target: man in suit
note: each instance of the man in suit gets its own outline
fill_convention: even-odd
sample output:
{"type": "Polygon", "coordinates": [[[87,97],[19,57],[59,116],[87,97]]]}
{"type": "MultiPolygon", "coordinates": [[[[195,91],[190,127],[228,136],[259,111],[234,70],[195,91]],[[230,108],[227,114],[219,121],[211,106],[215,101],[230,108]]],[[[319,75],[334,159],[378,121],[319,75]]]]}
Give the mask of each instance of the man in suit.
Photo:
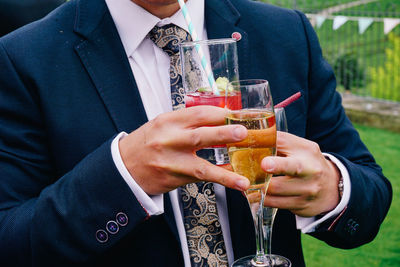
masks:
{"type": "MultiPolygon", "coordinates": [[[[196,157],[193,152],[201,148],[245,139],[247,132],[242,126],[223,126],[225,110],[214,107],[196,107],[172,112],[168,72],[169,57],[150,40],[148,33],[156,26],[162,27],[171,23],[186,28],[177,2],[170,0],[71,0],[44,18],[0,39],[0,261],[8,266],[127,266],[189,266],[191,261],[176,188],[201,180],[214,183],[219,217],[226,248],[225,264],[255,252],[254,232],[247,203],[241,192],[250,186],[245,178],[196,157]]],[[[240,78],[266,78],[270,83],[274,102],[278,103],[297,92],[303,96],[286,108],[290,134],[280,133],[278,137],[278,151],[283,157],[264,158],[262,165],[267,172],[281,175],[271,181],[265,204],[282,209],[278,213],[274,229],[273,252],[288,257],[295,266],[304,266],[300,240],[300,229],[336,247],[353,248],[371,241],[377,233],[391,202],[391,186],[345,115],[339,95],[335,91],[335,80],[331,69],[323,59],[315,33],[303,14],[247,0],[189,0],[187,4],[201,38],[224,38],[241,34],[238,44],[240,78]]]]}

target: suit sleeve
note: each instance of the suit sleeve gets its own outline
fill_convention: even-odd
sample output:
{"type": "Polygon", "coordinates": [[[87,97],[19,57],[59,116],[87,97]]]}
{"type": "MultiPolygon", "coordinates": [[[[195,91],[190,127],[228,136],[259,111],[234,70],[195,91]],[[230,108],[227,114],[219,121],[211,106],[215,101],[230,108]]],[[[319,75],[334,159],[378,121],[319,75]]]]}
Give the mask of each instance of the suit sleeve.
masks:
{"type": "Polygon", "coordinates": [[[73,264],[86,261],[110,248],[139,224],[148,218],[148,214],[142,207],[120,175],[113,161],[110,149],[112,138],[84,157],[69,171],[64,174],[57,173],[53,158],[57,156],[50,153],[45,119],[40,109],[40,100],[32,89],[35,82],[18,73],[0,42],[0,261],[3,266],[54,266],[61,262],[73,264]],[[112,234],[105,227],[110,220],[116,222],[118,213],[126,214],[126,220],[118,225],[118,233],[112,234]],[[99,242],[95,236],[99,229],[107,234],[107,241],[99,242]]]}
{"type": "Polygon", "coordinates": [[[353,248],[371,241],[377,234],[380,226],[388,211],[392,197],[392,189],[389,181],[383,176],[381,168],[377,165],[373,157],[362,142],[359,135],[347,117],[341,103],[341,97],[336,91],[336,81],[332,70],[328,63],[323,59],[321,49],[316,35],[309,21],[302,13],[298,12],[302,20],[308,42],[309,67],[308,106],[308,113],[306,131],[306,138],[318,143],[322,151],[333,155],[343,163],[349,172],[351,184],[351,190],[349,202],[347,208],[337,217],[320,225],[312,235],[335,247],[346,248],[353,248]]]}

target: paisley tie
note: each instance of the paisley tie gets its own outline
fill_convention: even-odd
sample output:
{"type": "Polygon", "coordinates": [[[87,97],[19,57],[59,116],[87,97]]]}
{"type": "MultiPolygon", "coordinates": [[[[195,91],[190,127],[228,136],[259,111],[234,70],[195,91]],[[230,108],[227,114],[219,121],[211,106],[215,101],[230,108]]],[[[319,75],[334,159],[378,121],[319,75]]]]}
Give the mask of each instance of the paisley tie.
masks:
{"type": "MultiPolygon", "coordinates": [[[[228,261],[223,237],[217,211],[216,200],[213,183],[209,182],[199,182],[186,185],[180,188],[182,202],[183,204],[183,217],[190,257],[192,267],[206,266],[221,267],[228,267],[228,261]]],[[[150,32],[148,36],[153,42],[170,56],[170,73],[171,93],[172,105],[174,111],[185,107],[184,96],[184,90],[182,82],[182,74],[179,53],[179,43],[192,40],[190,36],[184,29],[172,24],[170,24],[160,27],[155,26],[150,32]]]]}
{"type": "Polygon", "coordinates": [[[170,56],[170,73],[171,93],[171,97],[173,110],[177,110],[185,107],[184,97],[185,93],[182,82],[182,73],[179,52],[179,44],[184,41],[191,41],[191,36],[183,29],[173,24],[169,24],[161,27],[156,26],[152,29],[148,35],[151,40],[160,48],[170,56]]]}

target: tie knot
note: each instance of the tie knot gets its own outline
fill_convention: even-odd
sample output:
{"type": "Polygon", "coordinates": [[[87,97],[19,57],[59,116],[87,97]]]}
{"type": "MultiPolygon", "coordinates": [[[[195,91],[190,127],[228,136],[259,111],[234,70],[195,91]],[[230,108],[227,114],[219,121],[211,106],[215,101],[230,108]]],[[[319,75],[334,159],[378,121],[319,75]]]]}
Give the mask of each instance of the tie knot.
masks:
{"type": "Polygon", "coordinates": [[[190,34],[180,27],[173,24],[168,24],[161,27],[156,26],[149,32],[148,36],[153,42],[170,56],[176,55],[179,51],[179,44],[184,41],[191,41],[191,37],[190,34]]]}

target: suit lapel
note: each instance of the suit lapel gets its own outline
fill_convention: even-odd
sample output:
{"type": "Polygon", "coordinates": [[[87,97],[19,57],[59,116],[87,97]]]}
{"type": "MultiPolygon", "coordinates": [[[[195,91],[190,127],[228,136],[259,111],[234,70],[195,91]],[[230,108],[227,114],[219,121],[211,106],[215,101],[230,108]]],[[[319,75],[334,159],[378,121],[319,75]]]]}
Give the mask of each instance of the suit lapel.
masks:
{"type": "Polygon", "coordinates": [[[75,48],[75,49],[92,80],[108,111],[118,132],[123,131],[130,132],[145,123],[147,119],[137,86],[132,73],[127,57],[111,16],[104,1],[97,0],[87,1],[82,0],[78,2],[77,18],[74,30],[85,38],[75,48]]]}
{"type": "Polygon", "coordinates": [[[240,14],[232,4],[227,0],[205,0],[205,17],[208,39],[227,38],[231,38],[232,33],[236,32],[240,33],[242,37],[237,43],[237,47],[239,63],[239,75],[240,79],[244,79],[249,77],[248,71],[250,66],[249,61],[249,42],[247,34],[244,30],[237,26],[240,20],[240,14]]]}

